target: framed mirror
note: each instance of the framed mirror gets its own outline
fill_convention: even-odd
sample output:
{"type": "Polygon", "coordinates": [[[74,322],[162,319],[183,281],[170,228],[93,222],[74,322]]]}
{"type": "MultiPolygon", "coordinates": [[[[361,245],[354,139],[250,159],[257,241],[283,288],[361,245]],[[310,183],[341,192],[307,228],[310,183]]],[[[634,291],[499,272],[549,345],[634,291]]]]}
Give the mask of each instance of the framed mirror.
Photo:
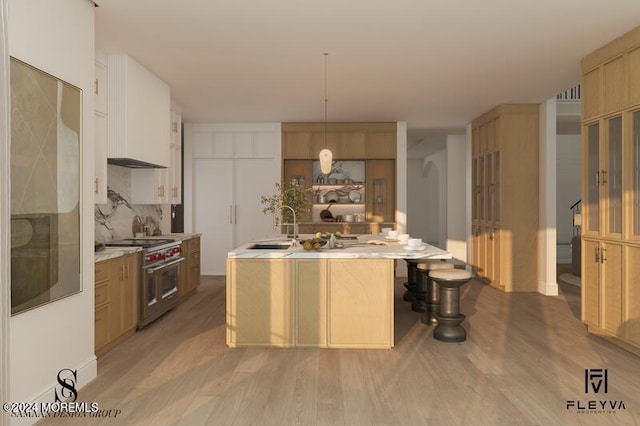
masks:
{"type": "Polygon", "coordinates": [[[10,59],[11,121],[11,312],[14,315],[81,291],[80,263],[80,166],[82,123],[82,90],[15,58],[10,59]]]}

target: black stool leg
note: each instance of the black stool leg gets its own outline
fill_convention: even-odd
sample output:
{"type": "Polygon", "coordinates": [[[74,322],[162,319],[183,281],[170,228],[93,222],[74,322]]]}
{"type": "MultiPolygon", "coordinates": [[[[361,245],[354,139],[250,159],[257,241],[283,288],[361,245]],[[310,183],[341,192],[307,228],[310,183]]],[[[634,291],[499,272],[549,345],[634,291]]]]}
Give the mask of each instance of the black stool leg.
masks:
{"type": "Polygon", "coordinates": [[[434,338],[441,341],[450,342],[461,342],[466,340],[466,330],[459,324],[465,319],[465,315],[461,314],[459,310],[460,303],[459,298],[459,287],[470,280],[466,279],[464,280],[436,280],[440,288],[440,307],[439,312],[436,316],[438,324],[434,330],[434,338]]]}
{"type": "Polygon", "coordinates": [[[439,311],[440,307],[440,292],[438,283],[432,279],[428,277],[427,290],[426,301],[426,305],[427,309],[423,314],[421,320],[423,323],[436,325],[438,322],[436,315],[439,311]]]}
{"type": "Polygon", "coordinates": [[[417,277],[415,291],[413,292],[414,296],[411,307],[412,311],[417,312],[425,312],[427,308],[426,298],[427,290],[428,275],[428,271],[424,270],[417,270],[417,277]]]}
{"type": "Polygon", "coordinates": [[[409,302],[413,301],[415,297],[414,292],[416,287],[417,275],[417,265],[413,262],[407,262],[408,272],[408,281],[404,283],[406,290],[403,296],[403,300],[409,302]]]}

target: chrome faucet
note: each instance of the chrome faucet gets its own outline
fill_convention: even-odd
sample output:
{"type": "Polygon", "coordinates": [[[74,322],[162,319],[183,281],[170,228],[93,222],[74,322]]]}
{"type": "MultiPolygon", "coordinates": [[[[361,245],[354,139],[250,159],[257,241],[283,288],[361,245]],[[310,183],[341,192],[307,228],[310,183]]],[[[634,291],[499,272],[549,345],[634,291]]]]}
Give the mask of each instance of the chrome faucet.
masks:
{"type": "Polygon", "coordinates": [[[289,209],[292,213],[293,217],[293,241],[292,246],[298,246],[298,243],[296,238],[298,234],[297,229],[297,225],[296,214],[293,208],[287,205],[281,205],[278,210],[285,208],[289,209]]]}

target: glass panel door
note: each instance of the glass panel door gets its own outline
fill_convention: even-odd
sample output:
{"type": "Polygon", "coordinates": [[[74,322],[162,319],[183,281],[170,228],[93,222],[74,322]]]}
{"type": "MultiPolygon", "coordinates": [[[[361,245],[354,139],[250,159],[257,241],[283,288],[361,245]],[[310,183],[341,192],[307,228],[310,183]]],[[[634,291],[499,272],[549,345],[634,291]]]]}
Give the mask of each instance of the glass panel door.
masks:
{"type": "Polygon", "coordinates": [[[478,191],[477,172],[477,168],[478,158],[472,158],[472,188],[473,192],[472,211],[472,220],[478,220],[478,191]]]}
{"type": "Polygon", "coordinates": [[[482,221],[486,219],[485,210],[485,180],[484,175],[485,165],[485,161],[484,155],[479,157],[478,171],[478,196],[479,204],[478,202],[479,215],[479,219],[482,221]]]}
{"type": "Polygon", "coordinates": [[[632,213],[633,229],[632,231],[634,236],[640,236],[640,110],[633,113],[633,127],[632,150],[632,204],[633,208],[632,213]]]}
{"type": "Polygon", "coordinates": [[[486,172],[488,188],[487,189],[487,220],[492,221],[494,220],[494,209],[493,211],[494,203],[494,195],[493,175],[492,158],[492,154],[488,154],[486,157],[486,172]]]}
{"type": "Polygon", "coordinates": [[[608,169],[601,172],[601,183],[607,185],[608,193],[608,213],[607,217],[608,225],[608,233],[622,234],[622,117],[617,117],[610,120],[608,124],[608,169]]]}
{"type": "Polygon", "coordinates": [[[494,152],[494,195],[495,209],[494,207],[495,222],[500,222],[500,207],[501,209],[500,202],[500,152],[494,152]]]}
{"type": "Polygon", "coordinates": [[[587,129],[587,148],[586,152],[587,158],[587,199],[585,205],[587,208],[587,231],[599,232],[599,187],[600,181],[599,158],[599,123],[591,124],[587,129]]]}

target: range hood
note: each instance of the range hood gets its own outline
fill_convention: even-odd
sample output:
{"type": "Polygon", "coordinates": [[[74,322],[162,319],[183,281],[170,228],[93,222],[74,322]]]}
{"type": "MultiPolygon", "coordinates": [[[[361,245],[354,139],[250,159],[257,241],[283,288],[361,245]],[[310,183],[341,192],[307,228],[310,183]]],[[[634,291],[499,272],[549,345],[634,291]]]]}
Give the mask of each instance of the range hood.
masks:
{"type": "Polygon", "coordinates": [[[151,169],[168,168],[165,166],[159,165],[143,161],[130,158],[108,158],[107,161],[109,164],[113,164],[119,166],[138,169],[151,169]]]}

